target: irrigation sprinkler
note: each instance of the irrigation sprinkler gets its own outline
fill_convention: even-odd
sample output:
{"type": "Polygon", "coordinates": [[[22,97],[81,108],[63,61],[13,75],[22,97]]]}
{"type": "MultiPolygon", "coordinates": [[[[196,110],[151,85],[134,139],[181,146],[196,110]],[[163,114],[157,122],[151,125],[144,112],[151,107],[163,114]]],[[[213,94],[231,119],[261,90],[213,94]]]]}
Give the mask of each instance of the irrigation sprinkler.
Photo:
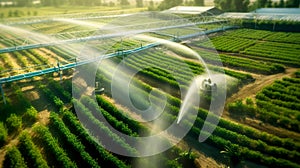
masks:
{"type": "Polygon", "coordinates": [[[57,62],[58,72],[60,76],[60,82],[62,82],[62,71],[60,66],[60,62],[59,61],[57,62]]]}
{"type": "Polygon", "coordinates": [[[101,89],[99,86],[99,82],[95,82],[95,86],[96,84],[95,89],[95,94],[103,94],[105,89],[102,87],[101,89]]]}
{"type": "Polygon", "coordinates": [[[210,92],[218,90],[217,89],[217,84],[216,83],[212,83],[211,79],[209,77],[208,79],[204,79],[202,82],[202,90],[206,92],[210,92]]]}

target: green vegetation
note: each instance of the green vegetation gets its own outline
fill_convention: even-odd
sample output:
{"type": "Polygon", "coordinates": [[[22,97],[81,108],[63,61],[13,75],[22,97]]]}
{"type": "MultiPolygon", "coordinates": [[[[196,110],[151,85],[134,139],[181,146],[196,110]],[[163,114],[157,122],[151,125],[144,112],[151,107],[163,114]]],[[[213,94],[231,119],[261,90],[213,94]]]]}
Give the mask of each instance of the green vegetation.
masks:
{"type": "Polygon", "coordinates": [[[33,142],[28,132],[24,132],[20,135],[19,140],[20,141],[18,147],[18,148],[24,158],[25,162],[31,167],[38,168],[45,168],[50,167],[46,164],[48,163],[43,159],[43,157],[38,148],[33,142]]]}
{"type": "Polygon", "coordinates": [[[23,167],[21,168],[26,168],[28,167],[25,162],[24,159],[21,154],[19,150],[15,147],[12,147],[7,150],[7,154],[5,156],[5,160],[3,165],[4,167],[13,168],[18,168],[23,167]]]}
{"type": "Polygon", "coordinates": [[[0,122],[0,146],[2,147],[6,141],[7,139],[7,134],[8,136],[7,130],[2,122],[0,122]]]}
{"type": "Polygon", "coordinates": [[[71,153],[78,167],[86,166],[91,167],[100,167],[97,163],[85,150],[85,148],[82,143],[78,140],[76,136],[72,134],[68,128],[67,128],[63,122],[58,116],[56,113],[51,113],[50,115],[50,119],[51,123],[50,124],[51,128],[55,129],[64,141],[66,141],[65,146],[65,151],[66,149],[67,153],[71,153]]]}
{"type": "Polygon", "coordinates": [[[234,103],[229,105],[229,110],[233,115],[236,113],[240,113],[253,117],[257,118],[265,123],[268,123],[275,126],[280,127],[297,132],[300,132],[300,116],[299,112],[300,108],[299,103],[300,89],[299,91],[300,81],[298,78],[283,78],[283,80],[276,81],[270,86],[265,87],[263,90],[256,95],[256,107],[250,104],[245,104],[244,105],[242,101],[238,101],[234,103]]]}
{"type": "Polygon", "coordinates": [[[212,40],[203,43],[199,43],[199,46],[211,48],[209,47],[215,47],[217,50],[229,52],[236,52],[241,51],[252,45],[253,45],[257,42],[256,41],[248,39],[238,38],[236,38],[228,36],[218,36],[211,39],[212,40]],[[211,43],[212,41],[212,45],[211,43]]]}
{"type": "Polygon", "coordinates": [[[264,61],[254,60],[237,56],[222,54],[217,55],[216,53],[211,52],[207,52],[194,47],[194,48],[205,61],[207,63],[215,65],[218,65],[221,60],[223,65],[223,66],[228,67],[232,69],[241,70],[249,72],[257,73],[262,74],[272,74],[286,71],[284,66],[279,64],[266,62],[264,61]]]}
{"type": "Polygon", "coordinates": [[[113,12],[117,14],[125,12],[126,13],[131,13],[146,10],[146,8],[131,8],[125,9],[119,6],[90,6],[87,8],[83,6],[74,6],[73,4],[71,8],[69,5],[65,5],[57,7],[52,6],[38,7],[40,6],[32,7],[6,7],[8,8],[2,7],[1,6],[0,19],[22,17],[43,16],[50,16],[66,14],[87,13],[92,13],[99,12],[99,11],[107,14],[108,13],[113,13],[109,11],[115,11],[113,12]]]}
{"type": "Polygon", "coordinates": [[[11,114],[9,118],[6,119],[6,124],[9,132],[13,132],[17,131],[17,132],[21,130],[22,126],[22,119],[15,114],[11,114]]]}
{"type": "MultiPolygon", "coordinates": [[[[258,131],[252,128],[241,125],[238,125],[230,121],[223,119],[221,119],[219,124],[213,134],[213,135],[205,142],[216,147],[222,150],[228,145],[232,144],[242,152],[239,155],[240,157],[269,166],[286,167],[297,167],[295,163],[300,155],[297,151],[299,148],[299,144],[290,139],[286,139],[280,138],[276,136],[267,134],[267,133],[258,131]]],[[[176,98],[171,96],[166,96],[172,99],[167,102],[166,107],[170,109],[169,114],[163,114],[163,118],[165,118],[168,123],[172,123],[178,114],[180,105],[180,101],[176,98]]],[[[194,125],[190,133],[191,136],[198,138],[200,131],[208,114],[208,112],[204,110],[200,109],[198,116],[194,125]]],[[[137,95],[143,95],[148,93],[144,92],[150,88],[147,84],[135,81],[135,86],[142,89],[136,89],[134,90],[137,95]]],[[[107,77],[101,76],[102,80],[109,83],[109,79],[104,79],[107,77]]],[[[156,96],[159,97],[161,93],[159,91],[156,96]]],[[[249,99],[248,104],[253,104],[249,99]]],[[[110,71],[109,69],[104,68],[105,70],[110,71]]],[[[190,123],[184,123],[188,125],[192,123],[190,123]]],[[[108,74],[104,72],[102,74],[108,74]]]]}
{"type": "Polygon", "coordinates": [[[63,120],[66,125],[70,128],[70,131],[80,139],[81,143],[84,144],[86,150],[89,151],[90,155],[94,158],[98,158],[98,163],[106,165],[110,165],[113,167],[117,167],[124,168],[128,167],[124,162],[120,160],[109,152],[102,146],[91,137],[87,130],[83,128],[83,127],[75,115],[68,111],[65,111],[63,116],[63,120]]]}
{"type": "MultiPolygon", "coordinates": [[[[227,32],[220,36],[213,37],[211,41],[198,42],[194,44],[201,47],[210,48],[214,47],[219,51],[234,53],[240,53],[236,56],[243,57],[255,60],[259,59],[265,62],[269,62],[273,62],[285,65],[294,66],[299,66],[300,59],[297,56],[300,46],[297,39],[298,34],[294,33],[273,32],[261,30],[241,29],[240,30],[227,32]],[[284,40],[276,40],[277,34],[280,36],[284,36],[284,40]]],[[[269,72],[267,74],[271,71],[275,73],[282,72],[283,68],[281,65],[275,65],[271,68],[269,68],[269,72]]],[[[221,56],[221,59],[225,61],[225,66],[228,61],[228,55],[226,59],[225,56],[221,56]]],[[[259,66],[263,67],[263,65],[259,65],[259,66]]],[[[257,65],[253,62],[255,66],[257,65]]],[[[246,69],[250,69],[246,67],[246,69]]],[[[269,64],[265,63],[263,64],[269,64]]]]}
{"type": "MultiPolygon", "coordinates": [[[[93,49],[113,53],[119,53],[118,57],[107,60],[103,60],[95,80],[104,88],[104,95],[100,95],[88,87],[91,92],[96,94],[94,99],[79,93],[79,87],[85,89],[85,83],[81,86],[75,86],[69,78],[74,69],[63,71],[63,81],[58,81],[58,74],[56,73],[14,83],[3,84],[5,95],[8,99],[8,104],[0,106],[0,142],[1,150],[6,153],[2,167],[86,167],[131,167],[134,162],[132,158],[115,154],[105,149],[105,140],[109,139],[112,145],[132,154],[137,154],[138,150],[126,139],[120,137],[110,129],[109,124],[117,130],[129,136],[140,137],[146,136],[152,133],[152,125],[156,122],[150,122],[146,124],[136,121],[137,118],[147,119],[151,114],[134,112],[134,108],[122,104],[122,100],[114,99],[111,92],[112,80],[117,65],[121,64],[132,70],[140,71],[131,79],[130,87],[130,99],[136,108],[147,109],[150,105],[159,110],[163,96],[168,100],[159,119],[165,121],[166,126],[176,122],[181,106],[181,91],[186,91],[195,76],[204,74],[205,70],[202,64],[190,58],[188,54],[178,48],[173,50],[163,45],[129,55],[122,55],[122,50],[140,47],[149,42],[125,37],[123,40],[114,39],[110,48],[97,41],[93,49]],[[72,98],[72,92],[79,96],[78,100],[72,98]],[[79,121],[84,121],[90,124],[83,124],[79,121]],[[49,102],[41,102],[45,99],[49,102]],[[56,112],[47,112],[52,110],[56,112]]],[[[197,139],[204,124],[214,130],[214,122],[210,121],[205,122],[208,116],[219,122],[211,136],[204,142],[212,148],[211,153],[213,158],[220,153],[224,154],[226,160],[220,161],[231,166],[237,166],[243,160],[270,167],[299,167],[300,149],[299,137],[300,127],[300,70],[293,75],[276,81],[271,85],[264,87],[256,96],[228,104],[229,116],[220,119],[207,110],[207,105],[214,97],[208,93],[200,92],[201,102],[200,107],[191,107],[198,111],[196,116],[186,115],[187,119],[177,127],[191,127],[188,138],[197,139]],[[287,134],[267,133],[258,127],[264,125],[275,127],[279,130],[289,130],[287,134]],[[257,121],[256,129],[245,124],[246,120],[257,121]],[[190,121],[193,117],[197,118],[194,124],[190,121]],[[297,135],[296,139],[291,135],[297,135]]],[[[258,78],[259,82],[273,74],[288,76],[284,72],[290,73],[291,69],[299,68],[300,63],[299,52],[300,48],[299,33],[267,31],[269,30],[239,29],[213,34],[211,41],[220,54],[215,54],[210,41],[193,41],[190,48],[197,52],[208,65],[209,69],[219,73],[225,71],[227,83],[227,97],[237,92],[239,88],[252,82],[258,78]],[[226,68],[219,67],[220,60],[226,68]]],[[[17,51],[0,55],[0,72],[10,69],[14,70],[1,73],[1,77],[21,73],[17,68],[26,67],[22,72],[28,72],[84,59],[78,53],[66,47],[51,46],[51,47],[17,51]]],[[[90,7],[89,11],[84,7],[79,7],[75,1],[70,1],[62,6],[58,5],[56,1],[42,1],[42,6],[49,7],[11,8],[1,8],[0,18],[39,15],[43,15],[47,12],[50,17],[57,14],[79,12],[90,12],[77,16],[99,16],[99,13],[93,13],[100,9],[96,6],[90,7]],[[73,10],[67,5],[75,5],[73,10]]],[[[19,27],[44,34],[60,33],[55,36],[60,39],[65,39],[95,35],[95,29],[55,20],[51,22],[27,24],[19,27]]],[[[184,149],[175,147],[163,153],[149,158],[138,158],[142,165],[152,165],[155,161],[164,167],[193,167],[195,156],[184,149]]],[[[2,38],[0,42],[2,47],[12,47],[25,43],[16,32],[8,33],[4,31],[0,33],[2,38]]],[[[101,16],[109,14],[108,10],[115,9],[114,14],[129,13],[145,9],[127,9],[128,1],[118,1],[124,7],[103,7],[101,16]]],[[[245,10],[246,1],[234,2],[234,7],[225,10],[245,10]]],[[[300,25],[288,22],[276,22],[276,30],[291,24],[291,29],[300,25]]],[[[199,25],[202,29],[211,29],[222,26],[220,24],[199,25]]],[[[258,21],[256,27],[273,26],[274,22],[264,22],[258,21]]],[[[91,22],[103,24],[113,19],[102,20],[95,17],[91,22]]],[[[160,31],[166,34],[177,34],[178,28],[160,31]]],[[[120,82],[120,87],[114,89],[120,95],[124,92],[124,88],[120,82]]],[[[81,2],[83,6],[98,5],[91,1],[81,2]]],[[[242,21],[243,26],[253,26],[254,22],[250,21],[242,21]]],[[[227,0],[219,0],[219,5],[225,9],[227,0]]],[[[166,0],[158,7],[165,8],[169,5],[166,0]]],[[[186,29],[183,33],[189,34],[196,30],[186,29]]],[[[119,74],[125,78],[129,78],[125,71],[119,74]]],[[[261,7],[267,4],[262,1],[257,1],[261,7]]],[[[142,1],[137,0],[139,7],[143,6],[142,1]]],[[[202,4],[201,0],[192,3],[202,4]]],[[[21,21],[12,18],[8,21],[21,21]]],[[[158,38],[164,36],[157,33],[158,38]]]]}
{"type": "Polygon", "coordinates": [[[214,2],[216,6],[220,8],[221,10],[229,12],[228,11],[244,12],[248,11],[248,6],[250,3],[250,1],[248,0],[215,0],[214,2]]]}
{"type": "MultiPolygon", "coordinates": [[[[87,125],[87,129],[95,128],[90,131],[92,131],[96,128],[97,130],[97,134],[102,135],[104,138],[104,135],[108,137],[107,138],[111,139],[111,143],[115,146],[119,147],[119,148],[124,150],[129,153],[134,154],[136,154],[137,151],[133,148],[123,139],[122,139],[116,134],[111,131],[105,123],[101,122],[93,115],[92,111],[91,111],[80,102],[78,100],[74,99],[73,102],[76,109],[77,107],[77,112],[81,114],[83,119],[91,122],[89,123],[91,124],[87,125]]],[[[94,133],[93,131],[94,135],[96,132],[94,133]]]]}
{"type": "Polygon", "coordinates": [[[26,119],[28,121],[35,122],[37,118],[38,112],[32,105],[31,107],[27,109],[24,115],[24,119],[26,119]]]}
{"type": "MultiPolygon", "coordinates": [[[[35,131],[38,135],[39,140],[40,139],[43,144],[48,155],[52,155],[52,158],[55,159],[55,162],[50,164],[53,164],[54,164],[60,167],[68,167],[73,168],[77,167],[75,163],[70,160],[66,153],[59,145],[57,141],[52,135],[47,127],[39,125],[34,127],[34,133],[35,131]]],[[[52,165],[48,165],[50,166],[52,165]]]]}

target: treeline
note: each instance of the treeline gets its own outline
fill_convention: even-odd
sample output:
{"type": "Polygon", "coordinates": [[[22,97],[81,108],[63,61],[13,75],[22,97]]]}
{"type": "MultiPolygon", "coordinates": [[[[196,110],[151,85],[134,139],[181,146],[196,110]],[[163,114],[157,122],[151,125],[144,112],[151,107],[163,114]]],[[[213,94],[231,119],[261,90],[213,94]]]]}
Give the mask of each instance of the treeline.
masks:
{"type": "Polygon", "coordinates": [[[244,20],[239,20],[235,22],[238,23],[243,27],[246,28],[264,30],[276,31],[291,32],[300,32],[300,22],[295,21],[291,21],[287,20],[286,21],[282,20],[278,21],[268,20],[258,20],[246,19],[242,19],[244,20]]]}
{"type": "MultiPolygon", "coordinates": [[[[32,0],[12,0],[12,6],[23,7],[42,6],[54,6],[56,7],[65,5],[80,6],[113,6],[118,5],[125,6],[130,5],[130,2],[127,0],[117,0],[118,4],[116,4],[112,1],[106,2],[108,1],[100,0],[40,0],[40,3],[34,3],[34,1],[32,0]]],[[[141,0],[136,0],[136,3],[137,7],[143,7],[143,1],[141,0]]],[[[7,4],[7,6],[11,6],[11,4],[7,4]]]]}
{"type": "Polygon", "coordinates": [[[243,12],[252,11],[258,8],[286,8],[284,7],[291,8],[298,8],[299,6],[299,0],[289,0],[283,1],[285,0],[281,0],[278,2],[274,2],[271,0],[257,0],[253,3],[251,3],[251,5],[249,0],[214,0],[215,6],[216,6],[226,12],[243,12]]]}

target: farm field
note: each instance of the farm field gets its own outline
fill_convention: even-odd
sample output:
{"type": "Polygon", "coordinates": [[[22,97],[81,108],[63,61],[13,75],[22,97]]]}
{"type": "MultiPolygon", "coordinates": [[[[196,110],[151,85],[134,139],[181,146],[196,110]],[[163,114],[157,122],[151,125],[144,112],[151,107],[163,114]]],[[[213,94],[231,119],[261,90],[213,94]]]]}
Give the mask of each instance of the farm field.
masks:
{"type": "MultiPolygon", "coordinates": [[[[4,96],[0,100],[0,167],[106,167],[142,167],[202,167],[300,167],[300,55],[300,33],[278,32],[240,28],[209,34],[208,38],[192,37],[185,41],[178,40],[182,36],[193,34],[198,31],[219,29],[222,24],[207,24],[191,27],[181,27],[162,29],[154,29],[160,24],[146,25],[137,25],[139,20],[135,18],[134,27],[117,29],[129,20],[124,19],[118,22],[118,17],[104,18],[90,18],[83,20],[66,17],[38,23],[22,24],[17,26],[0,24],[0,67],[1,90],[4,96]],[[191,128],[182,139],[177,132],[166,131],[159,135],[163,143],[174,146],[153,156],[135,157],[142,154],[139,148],[128,139],[121,136],[116,131],[128,136],[139,138],[157,134],[178,121],[183,105],[183,96],[188,93],[193,81],[196,77],[206,75],[208,68],[213,76],[223,72],[227,83],[217,82],[218,95],[212,94],[214,86],[210,84],[208,91],[202,88],[191,93],[200,97],[200,103],[196,106],[191,106],[188,110],[196,110],[196,114],[186,114],[177,129],[191,128]],[[222,97],[222,91],[227,92],[222,118],[210,111],[210,103],[222,97]],[[146,28],[153,30],[119,38],[111,35],[146,28]],[[84,71],[85,76],[92,76],[97,71],[91,85],[80,74],[79,69],[84,71]],[[128,155],[124,155],[108,150],[110,144],[128,155]],[[210,135],[205,141],[200,143],[198,139],[200,134],[210,135]],[[164,44],[156,44],[157,38],[170,40],[164,44]],[[98,63],[96,57],[105,54],[107,58],[98,63]],[[203,60],[196,59],[192,54],[198,54],[203,60]],[[132,95],[124,97],[127,88],[132,95]],[[151,107],[155,113],[144,113],[151,107]],[[125,79],[130,79],[130,84],[126,85],[125,79]],[[6,52],[7,48],[13,49],[13,52],[6,52]],[[105,25],[116,22],[120,25],[105,25]],[[29,78],[23,74],[29,74],[34,76],[29,78]],[[101,38],[107,34],[112,36],[101,38]],[[214,129],[211,135],[209,129],[214,129]],[[98,28],[104,26],[103,31],[98,28]],[[13,82],[6,81],[20,79],[13,82]],[[97,67],[91,67],[95,63],[97,67]]],[[[140,140],[139,144],[145,150],[156,149],[147,142],[140,140]]],[[[125,14],[136,10],[128,10],[120,11],[116,8],[116,13],[125,14]]],[[[155,16],[146,21],[156,22],[155,16]]]]}

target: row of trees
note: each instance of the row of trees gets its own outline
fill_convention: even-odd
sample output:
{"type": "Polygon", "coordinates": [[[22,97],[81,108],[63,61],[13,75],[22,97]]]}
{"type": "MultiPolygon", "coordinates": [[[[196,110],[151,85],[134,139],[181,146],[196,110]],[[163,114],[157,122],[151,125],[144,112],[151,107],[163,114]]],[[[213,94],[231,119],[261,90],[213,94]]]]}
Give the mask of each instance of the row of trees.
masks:
{"type": "Polygon", "coordinates": [[[84,145],[79,141],[75,135],[70,132],[70,131],[56,113],[52,112],[50,115],[50,127],[55,130],[55,131],[59,136],[61,140],[65,141],[62,146],[63,146],[65,150],[69,150],[66,152],[73,158],[76,163],[78,167],[89,166],[87,167],[101,168],[98,164],[95,159],[90,156],[85,149],[84,145]]]}
{"type": "MultiPolygon", "coordinates": [[[[105,6],[110,5],[108,6],[113,6],[116,4],[112,1],[98,0],[58,0],[41,0],[39,5],[44,6],[54,6],[69,5],[88,6],[101,6],[101,5],[105,6]]],[[[14,6],[25,7],[29,7],[34,5],[33,0],[12,0],[14,6]]],[[[129,1],[127,0],[118,0],[117,3],[119,5],[123,6],[130,5],[129,1]]],[[[139,7],[143,7],[144,5],[143,0],[136,0],[136,6],[139,7]]]]}
{"type": "Polygon", "coordinates": [[[258,8],[273,7],[281,8],[288,7],[297,7],[295,8],[299,7],[300,1],[299,3],[300,0],[286,0],[288,1],[280,0],[278,4],[278,2],[272,2],[272,0],[256,0],[254,3],[250,4],[250,0],[214,0],[215,5],[224,11],[228,11],[243,12],[250,11],[254,10],[258,8]]]}
{"type": "Polygon", "coordinates": [[[250,1],[248,0],[214,0],[215,5],[219,8],[224,11],[234,11],[241,12],[248,11],[248,7],[250,3],[250,1]]]}
{"type": "Polygon", "coordinates": [[[72,112],[68,111],[64,111],[63,118],[64,123],[74,135],[78,136],[77,137],[85,147],[85,148],[93,158],[98,158],[98,162],[104,165],[111,165],[111,167],[116,167],[125,168],[129,167],[121,160],[120,160],[115,156],[104,148],[97,142],[94,139],[87,131],[78,120],[77,118],[72,112]]]}
{"type": "Polygon", "coordinates": [[[298,0],[289,0],[283,1],[285,0],[281,0],[278,2],[274,2],[273,4],[272,0],[258,0],[254,2],[253,6],[258,7],[256,8],[272,7],[299,7],[299,5],[300,1],[298,0]]]}

